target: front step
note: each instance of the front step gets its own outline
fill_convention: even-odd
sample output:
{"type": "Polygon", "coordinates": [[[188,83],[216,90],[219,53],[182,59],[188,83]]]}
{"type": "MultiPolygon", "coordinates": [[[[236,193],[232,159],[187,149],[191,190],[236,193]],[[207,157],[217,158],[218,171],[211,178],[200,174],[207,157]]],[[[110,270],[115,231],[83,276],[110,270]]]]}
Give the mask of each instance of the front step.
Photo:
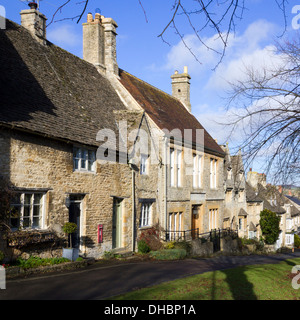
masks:
{"type": "Polygon", "coordinates": [[[126,250],[126,248],[116,248],[118,249],[113,249],[112,252],[114,255],[117,255],[121,257],[121,258],[125,258],[129,257],[133,255],[133,252],[131,251],[126,250]]]}

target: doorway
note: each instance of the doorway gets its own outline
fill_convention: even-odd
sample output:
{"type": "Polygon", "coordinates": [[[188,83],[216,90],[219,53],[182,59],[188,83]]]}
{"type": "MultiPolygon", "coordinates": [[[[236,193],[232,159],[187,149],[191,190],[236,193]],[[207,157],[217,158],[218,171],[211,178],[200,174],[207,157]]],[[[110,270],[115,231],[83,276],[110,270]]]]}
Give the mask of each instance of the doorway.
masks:
{"type": "Polygon", "coordinates": [[[77,248],[81,247],[80,246],[81,228],[82,208],[82,196],[72,196],[70,197],[69,216],[69,222],[75,223],[77,226],[77,230],[75,233],[71,234],[72,247],[77,248]]]}
{"type": "Polygon", "coordinates": [[[112,224],[113,222],[112,229],[112,247],[113,249],[122,247],[122,203],[123,199],[115,198],[114,197],[113,204],[113,219],[112,224]]]}
{"type": "Polygon", "coordinates": [[[202,205],[193,205],[192,208],[192,237],[194,240],[197,236],[199,234],[203,232],[202,227],[203,229],[203,218],[202,209],[202,205]]]}

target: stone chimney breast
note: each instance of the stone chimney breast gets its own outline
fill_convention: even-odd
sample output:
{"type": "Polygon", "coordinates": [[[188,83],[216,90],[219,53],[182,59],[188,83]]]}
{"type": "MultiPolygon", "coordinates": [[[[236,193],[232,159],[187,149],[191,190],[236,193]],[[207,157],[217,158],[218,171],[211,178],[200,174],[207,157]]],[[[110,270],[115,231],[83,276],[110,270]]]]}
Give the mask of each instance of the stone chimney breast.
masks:
{"type": "Polygon", "coordinates": [[[183,103],[189,112],[191,112],[190,95],[190,80],[191,78],[188,73],[188,68],[186,65],[184,68],[184,72],[180,75],[177,69],[171,77],[172,81],[172,95],[183,103]]]}
{"type": "Polygon", "coordinates": [[[21,16],[21,25],[29,31],[36,40],[42,44],[46,44],[46,22],[47,18],[41,13],[37,10],[37,5],[34,1],[29,4],[30,9],[24,10],[22,10],[20,14],[21,16]]]}
{"type": "Polygon", "coordinates": [[[111,18],[106,18],[99,13],[95,13],[95,19],[93,19],[93,15],[90,12],[87,16],[87,22],[83,24],[83,59],[93,64],[98,67],[101,72],[106,73],[113,73],[117,75],[119,70],[117,62],[116,45],[116,34],[117,23],[111,18]]]}

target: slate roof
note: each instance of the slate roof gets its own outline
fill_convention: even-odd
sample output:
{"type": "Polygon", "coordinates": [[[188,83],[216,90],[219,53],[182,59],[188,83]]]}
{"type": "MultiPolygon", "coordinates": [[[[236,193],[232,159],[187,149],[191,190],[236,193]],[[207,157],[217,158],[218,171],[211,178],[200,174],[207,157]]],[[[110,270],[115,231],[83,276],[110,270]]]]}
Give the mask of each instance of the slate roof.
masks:
{"type": "Polygon", "coordinates": [[[286,195],[284,196],[286,197],[292,201],[293,202],[300,206],[300,199],[294,196],[286,195]]]}
{"type": "MultiPolygon", "coordinates": [[[[179,100],[147,83],[139,79],[125,71],[120,69],[119,74],[121,83],[128,91],[160,129],[166,129],[170,132],[174,129],[179,129],[181,132],[181,136],[184,137],[184,129],[204,129],[204,151],[208,153],[217,155],[222,157],[226,156],[224,152],[214,139],[208,133],[194,116],[189,112],[187,110],[179,100]]],[[[193,130],[192,142],[196,143],[196,137],[195,130],[193,130]]]]}
{"type": "Polygon", "coordinates": [[[46,46],[39,44],[26,29],[7,19],[6,30],[0,30],[0,124],[18,129],[25,130],[46,136],[80,143],[92,146],[100,145],[96,140],[96,135],[99,130],[105,128],[113,130],[117,133],[116,123],[113,111],[125,108],[115,91],[107,79],[99,73],[93,65],[48,42],[46,46]]]}
{"type": "Polygon", "coordinates": [[[246,201],[249,202],[263,202],[263,200],[260,196],[259,198],[258,192],[256,192],[254,188],[250,186],[250,184],[246,182],[246,201]]]}

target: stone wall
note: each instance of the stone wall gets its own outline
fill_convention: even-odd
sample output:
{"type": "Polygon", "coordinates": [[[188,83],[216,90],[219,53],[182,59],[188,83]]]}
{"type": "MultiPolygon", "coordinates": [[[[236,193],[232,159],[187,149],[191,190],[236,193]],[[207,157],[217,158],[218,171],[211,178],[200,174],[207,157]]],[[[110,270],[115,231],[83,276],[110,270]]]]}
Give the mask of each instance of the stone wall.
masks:
{"type": "Polygon", "coordinates": [[[200,239],[196,239],[191,242],[191,254],[192,256],[207,257],[211,256],[213,253],[213,243],[208,241],[209,242],[202,243],[200,239]]]}
{"type": "Polygon", "coordinates": [[[0,138],[0,143],[10,149],[6,154],[6,158],[0,161],[1,169],[9,174],[10,180],[14,187],[23,190],[45,190],[44,228],[61,231],[61,227],[69,218],[69,212],[66,206],[66,198],[68,194],[75,194],[82,195],[82,223],[81,228],[82,242],[82,253],[91,256],[97,257],[112,248],[112,223],[113,201],[114,197],[123,198],[122,211],[122,232],[123,238],[122,247],[131,248],[131,230],[132,226],[131,219],[132,208],[131,199],[131,171],[127,165],[105,164],[97,164],[95,172],[77,172],[73,170],[73,145],[66,143],[14,131],[1,131],[0,138]],[[103,224],[103,243],[97,243],[97,224],[103,224]]]}

